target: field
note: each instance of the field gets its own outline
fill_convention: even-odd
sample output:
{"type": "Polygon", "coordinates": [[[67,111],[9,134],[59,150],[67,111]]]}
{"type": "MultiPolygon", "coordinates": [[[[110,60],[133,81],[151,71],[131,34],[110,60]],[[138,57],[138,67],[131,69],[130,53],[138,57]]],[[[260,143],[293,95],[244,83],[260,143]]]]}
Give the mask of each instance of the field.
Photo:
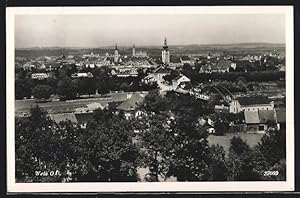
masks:
{"type": "Polygon", "coordinates": [[[207,139],[208,139],[209,145],[217,145],[217,144],[223,147],[227,155],[229,153],[230,141],[234,136],[238,136],[239,137],[246,142],[252,148],[258,143],[264,134],[250,133],[229,133],[224,136],[221,136],[209,135],[207,139]]]}
{"type": "Polygon", "coordinates": [[[25,112],[29,112],[31,107],[35,107],[37,105],[42,108],[43,108],[49,112],[61,113],[68,112],[75,110],[77,108],[86,106],[88,104],[96,102],[103,104],[111,102],[120,102],[125,100],[129,97],[128,96],[127,94],[131,94],[129,93],[111,93],[106,95],[106,97],[102,97],[96,98],[97,97],[86,99],[79,99],[71,101],[53,101],[49,102],[39,103],[32,99],[28,100],[16,100],[15,103],[15,112],[18,113],[25,112]]]}

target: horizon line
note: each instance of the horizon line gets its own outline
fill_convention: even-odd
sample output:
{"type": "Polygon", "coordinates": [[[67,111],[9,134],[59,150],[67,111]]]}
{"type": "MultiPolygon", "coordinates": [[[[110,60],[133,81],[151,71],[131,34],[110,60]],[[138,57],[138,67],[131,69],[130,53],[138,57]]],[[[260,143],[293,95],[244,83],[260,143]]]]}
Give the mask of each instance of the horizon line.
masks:
{"type": "MultiPolygon", "coordinates": [[[[275,45],[285,45],[285,43],[281,43],[265,42],[239,42],[235,43],[217,43],[199,44],[168,44],[168,46],[193,46],[191,45],[197,46],[218,45],[243,45],[241,44],[248,45],[260,44],[275,45]]],[[[111,48],[115,46],[116,45],[106,45],[104,46],[41,46],[23,47],[16,47],[15,50],[29,49],[40,48],[57,48],[66,49],[70,48],[87,49],[107,48],[111,48]]],[[[160,47],[164,45],[138,45],[135,44],[136,49],[138,47],[160,47]]],[[[128,45],[128,44],[126,45],[118,45],[118,47],[131,48],[132,48],[132,45],[128,45]]]]}

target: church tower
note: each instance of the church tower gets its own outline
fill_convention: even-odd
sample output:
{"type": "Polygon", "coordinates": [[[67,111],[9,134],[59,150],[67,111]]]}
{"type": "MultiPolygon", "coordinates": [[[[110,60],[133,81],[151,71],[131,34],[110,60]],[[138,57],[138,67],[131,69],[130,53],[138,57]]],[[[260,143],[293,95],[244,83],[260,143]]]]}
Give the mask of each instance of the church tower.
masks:
{"type": "Polygon", "coordinates": [[[136,56],[135,45],[136,44],[133,44],[132,55],[134,58],[136,56]]]}
{"type": "Polygon", "coordinates": [[[170,54],[167,43],[167,39],[165,37],[164,44],[162,52],[162,62],[167,65],[170,63],[170,54]]]}
{"type": "Polygon", "coordinates": [[[117,43],[115,47],[114,58],[114,62],[118,62],[119,58],[118,48],[117,47],[117,43]]]}

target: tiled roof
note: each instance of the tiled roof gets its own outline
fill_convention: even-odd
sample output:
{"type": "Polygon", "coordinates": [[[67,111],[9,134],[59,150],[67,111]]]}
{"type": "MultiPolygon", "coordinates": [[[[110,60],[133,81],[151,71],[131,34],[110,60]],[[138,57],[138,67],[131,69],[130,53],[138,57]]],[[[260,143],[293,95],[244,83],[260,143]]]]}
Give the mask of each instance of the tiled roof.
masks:
{"type": "Polygon", "coordinates": [[[245,120],[246,124],[256,124],[260,123],[260,121],[258,111],[244,111],[245,120]]]}
{"type": "Polygon", "coordinates": [[[135,110],[138,106],[140,104],[143,102],[144,98],[141,94],[137,93],[135,93],[127,100],[126,100],[120,104],[117,108],[117,109],[126,111],[130,111],[135,110]]]}
{"type": "Polygon", "coordinates": [[[59,114],[50,114],[50,116],[52,119],[53,120],[57,123],[59,123],[63,121],[68,121],[68,120],[75,123],[79,123],[78,122],[77,118],[76,118],[74,113],[63,113],[59,114]]]}
{"type": "Polygon", "coordinates": [[[273,110],[259,110],[258,113],[259,115],[260,123],[265,123],[269,121],[273,121],[276,122],[275,115],[275,111],[273,110]]]}
{"type": "Polygon", "coordinates": [[[270,100],[266,97],[260,96],[252,96],[248,97],[239,97],[235,99],[238,100],[241,105],[249,105],[264,104],[270,104],[270,100]]]}
{"type": "Polygon", "coordinates": [[[228,60],[220,60],[216,65],[212,65],[212,69],[219,69],[217,70],[227,69],[231,67],[231,65],[232,61],[228,60]]]}
{"type": "Polygon", "coordinates": [[[161,73],[165,74],[166,73],[170,73],[169,69],[168,69],[164,67],[160,66],[156,68],[153,72],[154,73],[161,73]]]}

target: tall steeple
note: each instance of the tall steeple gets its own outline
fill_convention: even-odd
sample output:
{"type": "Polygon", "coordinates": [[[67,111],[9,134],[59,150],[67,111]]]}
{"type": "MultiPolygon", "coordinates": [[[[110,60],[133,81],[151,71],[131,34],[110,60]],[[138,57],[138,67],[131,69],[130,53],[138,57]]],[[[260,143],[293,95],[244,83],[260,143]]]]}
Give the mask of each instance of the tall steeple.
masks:
{"type": "Polygon", "coordinates": [[[167,43],[167,39],[165,36],[164,43],[162,53],[162,62],[166,65],[168,65],[170,62],[170,54],[167,43]]]}
{"type": "Polygon", "coordinates": [[[166,36],[165,38],[164,41],[164,46],[163,47],[164,49],[168,49],[167,40],[166,36]]]}
{"type": "Polygon", "coordinates": [[[132,55],[134,58],[136,55],[135,48],[135,44],[133,44],[132,55]]]}
{"type": "Polygon", "coordinates": [[[115,47],[114,58],[114,62],[118,62],[119,60],[119,55],[117,45],[116,43],[115,47]]]}

